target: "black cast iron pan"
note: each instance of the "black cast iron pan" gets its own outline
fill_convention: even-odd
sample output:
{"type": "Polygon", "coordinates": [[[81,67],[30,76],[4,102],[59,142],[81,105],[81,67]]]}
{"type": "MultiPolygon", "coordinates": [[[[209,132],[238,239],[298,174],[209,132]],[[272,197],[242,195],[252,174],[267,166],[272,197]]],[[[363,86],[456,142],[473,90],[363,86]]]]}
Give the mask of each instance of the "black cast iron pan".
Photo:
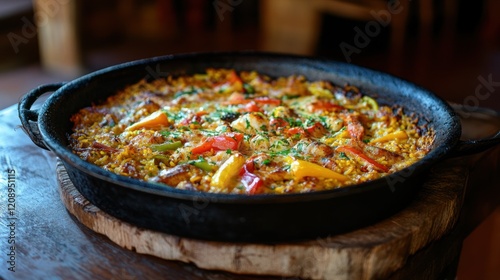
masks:
{"type": "Polygon", "coordinates": [[[459,119],[449,105],[429,91],[390,75],[348,64],[333,61],[288,55],[247,52],[234,53],[211,53],[164,56],[122,64],[92,73],[67,83],[43,85],[25,95],[19,105],[19,113],[23,126],[35,144],[52,151],[62,160],[74,185],[93,204],[115,217],[142,227],[181,236],[200,239],[239,242],[274,242],[308,239],[340,233],[371,224],[395,213],[411,201],[425,177],[425,171],[435,163],[449,157],[483,150],[499,143],[500,134],[488,139],[471,142],[460,141],[461,129],[459,119]],[[203,193],[186,190],[181,190],[144,182],[114,174],[84,161],[70,151],[67,138],[71,131],[70,117],[80,109],[103,100],[117,91],[142,79],[154,79],[173,74],[187,74],[205,71],[209,67],[233,68],[237,70],[254,70],[274,77],[300,74],[311,80],[323,79],[342,85],[347,83],[357,86],[366,94],[377,97],[381,104],[398,104],[403,106],[406,113],[415,113],[437,132],[433,150],[422,160],[408,168],[382,179],[339,189],[311,193],[279,195],[257,195],[253,196],[203,193]],[[54,91],[38,111],[31,110],[32,105],[42,94],[54,91]]]}

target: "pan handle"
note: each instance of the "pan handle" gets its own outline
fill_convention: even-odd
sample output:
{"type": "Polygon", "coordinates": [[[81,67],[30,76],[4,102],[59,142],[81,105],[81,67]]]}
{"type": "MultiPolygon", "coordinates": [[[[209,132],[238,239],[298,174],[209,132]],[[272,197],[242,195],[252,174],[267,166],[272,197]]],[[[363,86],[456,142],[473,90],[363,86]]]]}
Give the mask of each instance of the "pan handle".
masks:
{"type": "Polygon", "coordinates": [[[38,110],[31,110],[31,108],[36,101],[44,94],[48,92],[54,92],[66,84],[62,81],[61,83],[57,83],[42,85],[32,90],[23,96],[21,100],[18,105],[18,112],[21,122],[23,130],[26,132],[34,144],[44,149],[49,150],[45,144],[38,128],[38,110]]]}
{"type": "Polygon", "coordinates": [[[461,117],[462,121],[466,121],[467,119],[472,118],[484,122],[493,124],[497,123],[497,132],[493,136],[486,138],[470,140],[460,140],[457,146],[451,156],[462,156],[469,155],[485,151],[488,149],[500,144],[500,113],[490,109],[482,108],[475,108],[471,110],[466,107],[462,105],[450,103],[455,112],[461,117]]]}

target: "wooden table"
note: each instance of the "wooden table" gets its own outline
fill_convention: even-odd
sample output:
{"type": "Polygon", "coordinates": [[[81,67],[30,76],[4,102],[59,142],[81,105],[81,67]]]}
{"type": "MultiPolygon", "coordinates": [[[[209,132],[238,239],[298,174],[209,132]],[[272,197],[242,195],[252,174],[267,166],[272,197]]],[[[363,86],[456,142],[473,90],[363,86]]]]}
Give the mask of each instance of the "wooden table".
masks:
{"type": "MultiPolygon", "coordinates": [[[[0,164],[2,168],[2,226],[0,230],[1,239],[0,277],[4,279],[156,279],[160,278],[183,279],[294,279],[277,277],[237,275],[225,272],[200,270],[193,265],[170,261],[136,253],[119,247],[103,236],[92,231],[75,220],[66,210],[60,199],[57,187],[56,172],[56,159],[54,155],[35,146],[22,130],[17,115],[17,108],[13,106],[0,111],[0,164]],[[15,194],[15,207],[10,214],[4,200],[8,195],[7,183],[11,184],[15,194]],[[15,272],[9,271],[9,254],[15,253],[15,272]],[[10,250],[9,237],[16,242],[14,250],[10,250]]],[[[469,166],[467,189],[464,193],[463,207],[457,223],[448,234],[408,258],[404,266],[390,276],[394,279],[423,278],[428,279],[454,276],[463,239],[475,228],[499,205],[500,191],[500,176],[496,174],[500,170],[498,157],[500,150],[498,147],[480,155],[455,159],[458,165],[464,162],[469,166]]]]}

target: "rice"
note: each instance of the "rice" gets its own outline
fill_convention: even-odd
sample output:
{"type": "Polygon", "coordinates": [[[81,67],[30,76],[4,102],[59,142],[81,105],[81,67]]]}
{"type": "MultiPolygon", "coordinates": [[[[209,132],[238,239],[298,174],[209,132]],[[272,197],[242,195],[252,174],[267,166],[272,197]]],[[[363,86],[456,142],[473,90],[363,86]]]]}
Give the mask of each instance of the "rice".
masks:
{"type": "Polygon", "coordinates": [[[230,69],[207,69],[206,73],[169,77],[148,82],[142,81],[126,87],[102,103],[82,109],[72,117],[73,131],[69,138],[72,151],[85,160],[117,174],[170,187],[209,192],[251,194],[269,193],[273,194],[327,190],[373,180],[405,168],[423,158],[429,151],[434,140],[434,132],[418,122],[417,118],[406,115],[399,106],[380,106],[375,99],[363,94],[353,85],[335,85],[327,81],[308,81],[301,76],[271,78],[256,72],[237,72],[230,69]]]}

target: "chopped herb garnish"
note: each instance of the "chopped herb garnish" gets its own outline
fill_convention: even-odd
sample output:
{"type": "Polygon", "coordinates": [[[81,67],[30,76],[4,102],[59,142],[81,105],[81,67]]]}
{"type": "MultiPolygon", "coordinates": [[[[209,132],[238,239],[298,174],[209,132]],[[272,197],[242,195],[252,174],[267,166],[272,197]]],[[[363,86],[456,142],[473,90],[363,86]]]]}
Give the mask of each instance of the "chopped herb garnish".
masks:
{"type": "Polygon", "coordinates": [[[289,118],[285,118],[285,119],[290,125],[290,127],[302,127],[302,121],[299,119],[289,118]]]}
{"type": "Polygon", "coordinates": [[[190,161],[189,160],[189,164],[193,165],[205,171],[210,172],[215,170],[216,166],[208,162],[202,157],[200,156],[198,160],[190,161]]]}
{"type": "Polygon", "coordinates": [[[255,93],[255,89],[252,85],[245,83],[244,82],[243,87],[246,93],[250,94],[254,94],[255,93]]]}
{"type": "Polygon", "coordinates": [[[182,143],[181,141],[176,141],[176,142],[157,144],[152,144],[151,147],[152,150],[162,152],[170,150],[175,150],[178,148],[182,147],[182,143]]]}
{"type": "Polygon", "coordinates": [[[182,133],[181,133],[177,131],[176,131],[163,130],[159,132],[162,136],[167,137],[171,137],[175,139],[180,138],[182,137],[182,133]]]}
{"type": "Polygon", "coordinates": [[[220,119],[226,121],[232,121],[236,119],[240,116],[240,113],[231,111],[221,111],[219,117],[220,119]]]}
{"type": "Polygon", "coordinates": [[[187,95],[196,94],[202,91],[201,90],[201,89],[196,88],[192,86],[191,86],[187,89],[186,89],[179,91],[175,93],[174,98],[177,98],[183,95],[187,95]]]}

